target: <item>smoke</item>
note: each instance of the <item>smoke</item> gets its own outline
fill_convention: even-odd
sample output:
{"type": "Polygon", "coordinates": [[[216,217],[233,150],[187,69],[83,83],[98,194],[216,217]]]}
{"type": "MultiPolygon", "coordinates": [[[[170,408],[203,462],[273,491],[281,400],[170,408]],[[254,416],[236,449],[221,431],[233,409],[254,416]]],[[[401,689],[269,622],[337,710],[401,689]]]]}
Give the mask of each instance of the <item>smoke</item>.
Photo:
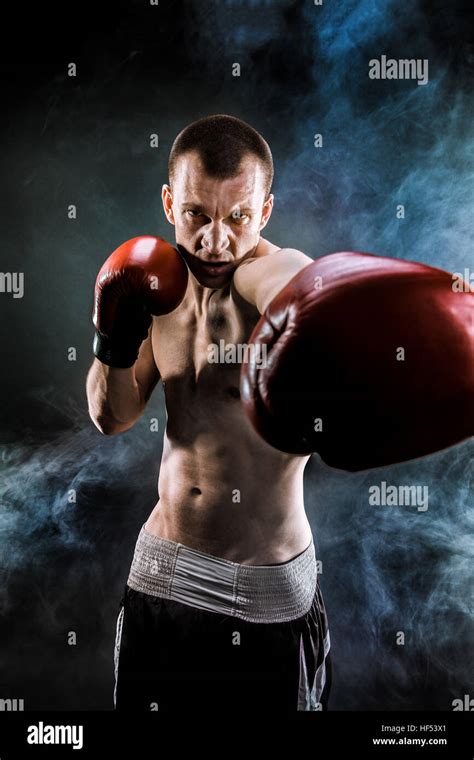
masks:
{"type": "MultiPolygon", "coordinates": [[[[276,158],[276,217],[273,227],[286,245],[300,247],[314,258],[337,249],[360,250],[419,261],[458,272],[468,262],[473,230],[473,140],[471,94],[467,79],[472,70],[472,53],[464,41],[462,15],[442,9],[445,37],[421,2],[402,9],[394,0],[360,0],[343,4],[279,3],[265,10],[265,29],[256,22],[248,26],[248,3],[232,4],[233,24],[229,24],[228,6],[215,11],[216,37],[225,48],[228,60],[241,61],[245,97],[258,102],[257,121],[274,149],[276,158]],[[429,60],[429,83],[420,87],[414,80],[369,80],[368,75],[369,60],[383,56],[429,60]],[[314,135],[322,135],[322,147],[314,147],[314,135]],[[404,205],[404,217],[397,216],[398,206],[404,205]],[[456,49],[450,36],[456,33],[456,49]]],[[[242,86],[234,85],[234,107],[245,113],[239,97],[242,86]]],[[[216,65],[211,56],[207,68],[216,65]]]]}
{"type": "MultiPolygon", "coordinates": [[[[88,24],[75,82],[59,69],[32,83],[32,97],[18,97],[2,162],[9,182],[2,191],[5,271],[25,271],[25,299],[2,303],[2,345],[6,371],[0,465],[0,555],[4,578],[0,591],[0,606],[5,643],[0,654],[3,696],[26,697],[26,707],[102,709],[111,706],[113,637],[116,611],[139,528],[155,502],[162,435],[150,432],[149,417],[165,418],[162,391],[157,389],[144,418],[126,434],[105,439],[91,425],[85,408],[84,383],[90,358],[92,285],[100,264],[122,240],[143,233],[173,237],[161,214],[159,193],[166,176],[167,155],[175,134],[188,122],[210,113],[232,113],[253,124],[269,141],[275,158],[275,210],[265,235],[279,245],[299,248],[315,258],[335,250],[359,250],[418,261],[458,272],[468,265],[472,235],[472,121],[469,84],[473,61],[459,4],[357,0],[343,3],[249,0],[161,2],[155,18],[136,1],[127,5],[128,16],[108,18],[106,30],[88,24]],[[369,80],[368,61],[382,55],[429,60],[429,83],[424,87],[411,80],[369,80]],[[75,202],[79,218],[70,223],[65,208],[75,202]],[[64,358],[70,345],[78,348],[75,366],[64,358]],[[159,134],[159,151],[151,152],[149,137],[159,134]],[[69,630],[77,631],[77,647],[66,644],[69,630]],[[233,63],[240,63],[240,77],[232,76],[233,63]],[[322,147],[314,147],[316,134],[322,134],[322,147]]],[[[452,700],[472,691],[473,517],[470,495],[472,443],[466,443],[415,462],[354,475],[331,470],[314,458],[307,467],[305,499],[323,569],[321,581],[329,616],[334,660],[333,709],[451,709],[452,700]],[[394,485],[417,484],[429,487],[429,510],[368,505],[368,488],[383,481],[394,485]]]]}
{"type": "Polygon", "coordinates": [[[25,698],[25,709],[112,709],[112,652],[115,620],[133,553],[134,540],[157,498],[156,479],[161,452],[164,409],[161,390],[156,391],[153,403],[132,431],[113,437],[104,437],[95,429],[84,410],[51,388],[35,395],[50,423],[42,440],[39,431],[23,429],[22,438],[13,443],[2,442],[0,466],[0,565],[2,569],[2,583],[0,587],[0,612],[4,642],[0,659],[2,678],[2,697],[25,698]],[[151,432],[149,421],[157,417],[160,433],[151,432]],[[70,645],[71,632],[77,637],[77,643],[70,645]]]}
{"type": "Polygon", "coordinates": [[[473,531],[471,443],[467,443],[416,461],[356,474],[338,473],[313,459],[307,474],[306,506],[315,535],[318,557],[324,563],[321,580],[329,616],[336,673],[332,704],[338,709],[451,709],[452,700],[472,691],[474,662],[470,645],[474,631],[472,615],[473,602],[474,535],[473,531]],[[429,488],[428,508],[425,513],[412,506],[370,506],[369,488],[382,482],[395,486],[420,485],[429,488]]]}

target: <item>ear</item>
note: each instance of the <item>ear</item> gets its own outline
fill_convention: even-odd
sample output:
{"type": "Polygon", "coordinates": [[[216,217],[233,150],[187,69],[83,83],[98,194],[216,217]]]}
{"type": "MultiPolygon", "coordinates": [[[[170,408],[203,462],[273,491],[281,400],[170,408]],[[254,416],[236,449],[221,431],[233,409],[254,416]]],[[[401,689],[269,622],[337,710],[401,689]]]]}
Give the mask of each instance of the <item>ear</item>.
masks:
{"type": "Polygon", "coordinates": [[[162,187],[162,192],[161,194],[164,211],[167,219],[173,226],[175,223],[172,206],[173,202],[172,192],[170,186],[165,183],[162,187]]]}
{"type": "Polygon", "coordinates": [[[267,224],[269,220],[272,213],[273,207],[274,197],[271,193],[268,198],[263,207],[261,220],[259,230],[262,230],[267,224]]]}

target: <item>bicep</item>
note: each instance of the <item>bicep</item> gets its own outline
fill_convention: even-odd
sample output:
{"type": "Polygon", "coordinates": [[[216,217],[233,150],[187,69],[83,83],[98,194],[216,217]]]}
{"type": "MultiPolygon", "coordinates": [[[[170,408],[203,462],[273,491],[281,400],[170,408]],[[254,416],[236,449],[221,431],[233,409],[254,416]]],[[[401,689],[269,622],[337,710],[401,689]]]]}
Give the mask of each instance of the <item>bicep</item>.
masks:
{"type": "Polygon", "coordinates": [[[245,262],[237,269],[234,275],[234,285],[240,296],[256,307],[261,315],[273,299],[297,273],[314,261],[301,251],[294,249],[281,249],[275,253],[245,262]]]}
{"type": "Polygon", "coordinates": [[[160,374],[156,365],[152,345],[152,337],[153,322],[150,327],[148,335],[141,345],[138,357],[135,366],[135,377],[139,387],[143,408],[148,401],[154,389],[160,378],[160,374]]]}

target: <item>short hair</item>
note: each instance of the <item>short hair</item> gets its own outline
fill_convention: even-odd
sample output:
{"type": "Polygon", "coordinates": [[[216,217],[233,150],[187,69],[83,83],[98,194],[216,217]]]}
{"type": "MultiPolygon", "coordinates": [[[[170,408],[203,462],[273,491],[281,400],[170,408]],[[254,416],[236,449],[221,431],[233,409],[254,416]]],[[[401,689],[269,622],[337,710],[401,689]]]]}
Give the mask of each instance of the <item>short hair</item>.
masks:
{"type": "Polygon", "coordinates": [[[193,122],[182,130],[175,139],[170,152],[168,167],[171,184],[173,180],[177,159],[187,153],[196,150],[203,163],[205,170],[209,176],[220,179],[227,179],[237,175],[243,159],[251,154],[260,161],[263,171],[265,183],[265,197],[267,198],[271,189],[274,174],[272,154],[268,144],[262,136],[255,129],[245,122],[235,117],[228,115],[219,114],[205,117],[193,122]]]}

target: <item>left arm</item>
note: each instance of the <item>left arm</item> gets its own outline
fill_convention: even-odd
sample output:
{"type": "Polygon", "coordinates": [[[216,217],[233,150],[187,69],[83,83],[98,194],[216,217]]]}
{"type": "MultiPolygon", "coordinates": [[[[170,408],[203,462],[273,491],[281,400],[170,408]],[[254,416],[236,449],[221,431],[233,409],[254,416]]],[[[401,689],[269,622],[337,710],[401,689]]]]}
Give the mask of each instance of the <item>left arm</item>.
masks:
{"type": "Polygon", "coordinates": [[[234,286],[241,297],[255,306],[262,315],[272,300],[296,274],[314,261],[307,255],[296,249],[284,248],[273,253],[247,260],[236,269],[233,280],[234,286]]]}

